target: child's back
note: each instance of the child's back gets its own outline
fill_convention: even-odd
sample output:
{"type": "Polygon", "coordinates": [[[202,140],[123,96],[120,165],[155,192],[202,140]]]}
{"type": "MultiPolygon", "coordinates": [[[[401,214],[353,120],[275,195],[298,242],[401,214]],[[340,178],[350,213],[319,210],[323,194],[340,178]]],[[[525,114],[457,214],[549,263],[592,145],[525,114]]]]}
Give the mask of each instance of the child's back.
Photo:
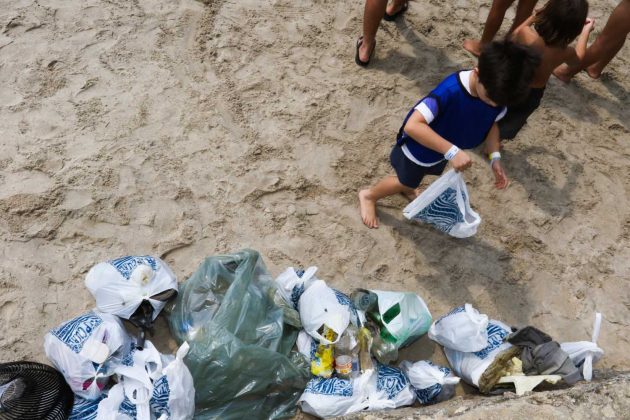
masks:
{"type": "Polygon", "coordinates": [[[532,89],[527,99],[519,104],[508,108],[507,115],[498,123],[501,139],[513,139],[526,123],[528,118],[538,107],[542,99],[547,81],[556,67],[563,63],[579,63],[585,52],[589,33],[592,29],[592,21],[587,21],[588,7],[587,0],[550,0],[543,8],[528,19],[512,33],[511,39],[517,43],[530,47],[541,55],[541,61],[537,68],[531,85],[532,89]],[[568,46],[580,35],[576,48],[568,46]]]}
{"type": "Polygon", "coordinates": [[[532,82],[532,88],[543,88],[556,67],[566,62],[571,63],[578,59],[576,49],[569,46],[582,32],[587,19],[588,9],[588,4],[586,0],[550,0],[544,7],[515,30],[512,35],[512,41],[531,47],[541,54],[542,59],[532,82]]]}

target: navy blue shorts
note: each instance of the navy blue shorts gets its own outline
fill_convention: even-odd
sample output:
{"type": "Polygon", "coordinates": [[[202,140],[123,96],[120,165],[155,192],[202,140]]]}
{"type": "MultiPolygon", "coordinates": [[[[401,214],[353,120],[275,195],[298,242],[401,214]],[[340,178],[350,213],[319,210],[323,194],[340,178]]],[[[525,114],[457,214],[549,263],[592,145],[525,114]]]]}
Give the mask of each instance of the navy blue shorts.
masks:
{"type": "Polygon", "coordinates": [[[390,161],[392,166],[395,170],[399,181],[403,185],[414,189],[418,187],[425,175],[433,175],[438,176],[442,174],[448,162],[445,160],[433,166],[427,167],[421,166],[408,159],[404,154],[401,146],[394,146],[390,155],[390,161]]]}

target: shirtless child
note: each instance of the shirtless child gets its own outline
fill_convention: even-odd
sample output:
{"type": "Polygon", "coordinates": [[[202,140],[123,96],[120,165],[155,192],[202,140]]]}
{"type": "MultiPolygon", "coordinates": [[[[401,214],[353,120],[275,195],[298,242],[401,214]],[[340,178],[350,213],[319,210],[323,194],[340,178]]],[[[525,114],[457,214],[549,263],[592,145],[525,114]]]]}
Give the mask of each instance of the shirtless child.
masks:
{"type": "Polygon", "coordinates": [[[564,62],[573,65],[579,65],[586,52],[588,37],[593,28],[594,20],[587,19],[588,9],[588,4],[586,0],[549,0],[544,7],[529,18],[512,33],[511,40],[515,42],[532,48],[541,54],[542,60],[536,71],[528,98],[520,104],[509,107],[506,116],[498,123],[501,139],[513,139],[525,124],[529,116],[539,107],[547,82],[555,68],[564,62]],[[575,48],[568,46],[580,35],[575,48]]]}
{"type": "Polygon", "coordinates": [[[361,215],[364,224],[370,228],[378,228],[376,204],[379,199],[399,193],[412,196],[425,175],[440,175],[450,160],[455,170],[464,171],[472,165],[471,159],[462,149],[472,149],[486,141],[486,146],[491,158],[491,167],[495,176],[495,186],[501,190],[509,184],[500,160],[500,141],[497,123],[506,113],[505,107],[521,101],[528,96],[533,75],[540,61],[538,54],[529,48],[510,41],[492,42],[485,46],[479,58],[478,67],[472,70],[456,72],[448,77],[409,111],[398,133],[397,142],[390,155],[390,161],[396,173],[385,178],[372,187],[359,192],[361,215]]]}

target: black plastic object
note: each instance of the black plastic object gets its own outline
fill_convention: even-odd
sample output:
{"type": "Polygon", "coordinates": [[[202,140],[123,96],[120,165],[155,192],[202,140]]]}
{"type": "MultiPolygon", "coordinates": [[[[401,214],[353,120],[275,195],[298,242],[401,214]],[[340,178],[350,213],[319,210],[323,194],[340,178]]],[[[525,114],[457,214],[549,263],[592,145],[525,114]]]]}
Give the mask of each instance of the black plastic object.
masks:
{"type": "Polygon", "coordinates": [[[235,254],[207,258],[190,278],[180,286],[179,294],[170,309],[169,326],[178,343],[189,342],[190,350],[184,361],[194,377],[196,408],[195,419],[217,419],[226,420],[291,418],[295,414],[297,402],[305,387],[310,375],[309,364],[301,354],[292,351],[299,330],[287,324],[283,308],[274,302],[276,287],[257,251],[247,250],[235,254]]]}
{"type": "MultiPolygon", "coordinates": [[[[143,300],[141,304],[131,316],[129,320],[134,326],[138,328],[138,336],[136,340],[136,348],[140,350],[143,349],[147,331],[152,337],[154,333],[153,323],[154,324],[153,316],[155,310],[148,300],[143,300]]],[[[165,302],[173,298],[177,295],[177,291],[173,289],[169,289],[158,294],[151,296],[151,299],[157,300],[165,302]]]]}
{"type": "Polygon", "coordinates": [[[60,372],[47,365],[33,362],[14,362],[0,364],[0,420],[62,420],[67,419],[72,409],[74,399],[74,395],[60,372]]]}

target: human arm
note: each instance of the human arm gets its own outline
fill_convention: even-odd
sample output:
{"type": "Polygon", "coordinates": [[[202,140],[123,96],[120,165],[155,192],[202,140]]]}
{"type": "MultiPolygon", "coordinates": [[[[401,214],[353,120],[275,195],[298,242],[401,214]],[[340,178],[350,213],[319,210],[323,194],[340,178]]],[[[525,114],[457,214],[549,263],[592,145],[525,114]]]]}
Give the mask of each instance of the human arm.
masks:
{"type": "Polygon", "coordinates": [[[564,61],[570,66],[575,67],[580,66],[585,56],[587,48],[588,39],[590,34],[593,30],[595,21],[591,18],[588,18],[585,23],[583,27],[582,31],[577,41],[575,48],[567,48],[567,57],[564,61]]]}
{"type": "MultiPolygon", "coordinates": [[[[415,110],[405,125],[404,130],[411,138],[420,144],[443,155],[449,151],[453,145],[433,130],[428,124],[424,116],[417,110],[415,110]]],[[[470,158],[464,151],[460,150],[451,160],[451,162],[456,171],[461,171],[465,170],[471,166],[472,162],[470,158]]]]}
{"type": "MultiPolygon", "coordinates": [[[[499,153],[499,158],[495,158],[491,160],[491,167],[495,177],[495,187],[498,189],[504,189],[509,185],[509,181],[501,163],[499,153]]],[[[497,123],[495,122],[492,126],[486,138],[486,149],[490,155],[498,153],[500,149],[500,135],[497,123]]]]}

